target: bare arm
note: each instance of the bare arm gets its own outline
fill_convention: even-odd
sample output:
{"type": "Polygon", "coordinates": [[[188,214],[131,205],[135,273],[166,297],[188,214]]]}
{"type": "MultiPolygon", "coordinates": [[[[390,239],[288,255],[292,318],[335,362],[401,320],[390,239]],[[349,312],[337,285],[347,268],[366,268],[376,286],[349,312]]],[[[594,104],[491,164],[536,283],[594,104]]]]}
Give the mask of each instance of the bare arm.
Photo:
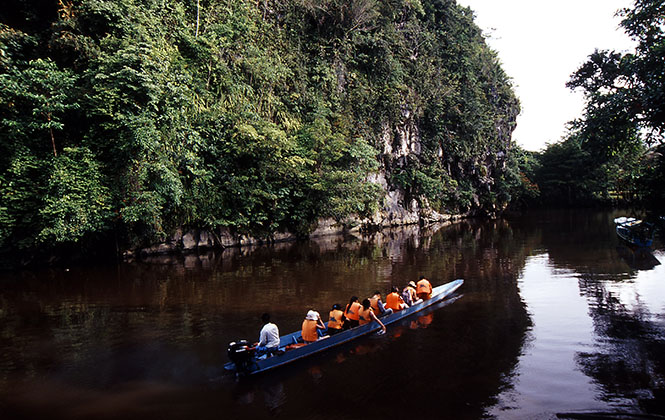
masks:
{"type": "Polygon", "coordinates": [[[322,329],[326,329],[326,325],[325,325],[320,317],[317,320],[317,328],[322,329]]]}
{"type": "Polygon", "coordinates": [[[386,329],[385,325],[378,319],[374,313],[370,311],[370,316],[374,322],[375,321],[378,322],[381,326],[384,333],[385,333],[386,329]]]}

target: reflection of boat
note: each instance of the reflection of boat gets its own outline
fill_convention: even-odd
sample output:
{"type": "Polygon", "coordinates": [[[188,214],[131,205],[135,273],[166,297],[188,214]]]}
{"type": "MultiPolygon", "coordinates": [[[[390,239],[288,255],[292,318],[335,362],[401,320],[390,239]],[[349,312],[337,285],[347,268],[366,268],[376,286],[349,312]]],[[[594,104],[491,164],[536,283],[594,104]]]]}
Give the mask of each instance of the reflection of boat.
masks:
{"type": "Polygon", "coordinates": [[[635,248],[631,248],[627,246],[618,246],[617,251],[619,255],[632,269],[639,270],[650,270],[661,264],[656,257],[651,253],[649,249],[641,247],[635,248]]]}
{"type": "Polygon", "coordinates": [[[653,226],[649,223],[644,222],[638,219],[627,217],[621,217],[614,219],[616,226],[616,234],[622,239],[633,245],[640,247],[649,247],[653,244],[654,231],[653,226]]]}
{"type": "MultiPolygon", "coordinates": [[[[245,374],[253,374],[263,372],[270,369],[281,366],[363,336],[380,329],[379,325],[375,321],[368,324],[350,329],[307,345],[303,345],[299,341],[302,333],[299,331],[280,337],[280,353],[271,357],[262,357],[256,358],[246,346],[238,346],[239,343],[231,343],[229,350],[229,357],[234,359],[223,367],[227,370],[245,374]],[[290,347],[296,347],[289,350],[290,347]]],[[[432,292],[432,298],[387,316],[381,318],[382,323],[387,326],[440,302],[460,287],[463,283],[462,278],[434,288],[432,292]]]]}

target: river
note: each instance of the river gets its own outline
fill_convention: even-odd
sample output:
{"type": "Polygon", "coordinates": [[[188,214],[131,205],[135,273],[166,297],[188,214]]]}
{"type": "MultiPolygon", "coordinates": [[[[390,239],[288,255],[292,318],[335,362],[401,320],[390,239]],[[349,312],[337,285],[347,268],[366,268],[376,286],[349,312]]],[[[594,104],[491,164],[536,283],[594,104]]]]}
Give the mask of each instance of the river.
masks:
{"type": "Polygon", "coordinates": [[[665,249],[659,240],[649,253],[636,253],[621,243],[614,231],[613,218],[626,213],[602,211],[542,211],[507,220],[468,220],[435,229],[404,228],[384,231],[369,237],[330,237],[304,242],[152,259],[110,266],[80,266],[0,274],[0,418],[99,419],[260,419],[264,418],[351,419],[415,418],[424,419],[550,419],[621,413],[626,419],[638,414],[665,415],[665,249]],[[261,313],[269,312],[282,333],[298,330],[307,309],[314,308],[326,315],[332,303],[346,303],[351,295],[363,297],[418,278],[422,274],[438,285],[461,277],[466,281],[451,302],[390,327],[386,335],[367,337],[252,379],[239,380],[223,372],[228,342],[241,338],[257,340],[261,313]]]}

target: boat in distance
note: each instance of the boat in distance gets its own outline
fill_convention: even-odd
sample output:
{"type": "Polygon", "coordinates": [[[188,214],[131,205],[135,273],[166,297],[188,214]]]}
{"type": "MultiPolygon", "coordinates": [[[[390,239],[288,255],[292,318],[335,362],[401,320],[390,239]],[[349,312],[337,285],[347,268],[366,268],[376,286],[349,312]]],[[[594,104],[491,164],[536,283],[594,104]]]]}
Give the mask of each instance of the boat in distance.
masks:
{"type": "Polygon", "coordinates": [[[614,219],[617,236],[632,245],[647,248],[652,246],[655,231],[652,225],[641,220],[630,217],[619,217],[614,219]]]}
{"type": "MultiPolygon", "coordinates": [[[[263,356],[256,358],[246,342],[242,346],[238,346],[239,343],[231,343],[229,347],[229,357],[236,359],[224,365],[225,370],[235,372],[242,375],[251,375],[266,371],[295,361],[369,334],[381,329],[380,325],[376,322],[371,322],[367,324],[349,329],[306,345],[302,345],[301,330],[280,337],[279,351],[275,355],[268,357],[263,356]],[[235,348],[233,354],[231,348],[235,348]]],[[[382,323],[387,326],[442,301],[462,286],[464,280],[458,279],[433,288],[431,298],[420,302],[410,307],[379,318],[382,323]]]]}

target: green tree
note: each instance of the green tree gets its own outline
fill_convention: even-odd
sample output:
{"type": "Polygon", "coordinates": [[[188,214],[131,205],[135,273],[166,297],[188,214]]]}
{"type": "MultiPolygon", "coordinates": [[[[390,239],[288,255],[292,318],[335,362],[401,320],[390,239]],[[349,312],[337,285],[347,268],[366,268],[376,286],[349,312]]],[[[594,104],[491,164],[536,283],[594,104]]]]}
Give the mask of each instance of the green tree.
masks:
{"type": "Polygon", "coordinates": [[[87,235],[98,235],[106,233],[112,220],[111,201],[108,189],[103,182],[103,177],[100,172],[98,164],[89,150],[82,148],[65,148],[60,156],[54,158],[50,166],[51,170],[43,197],[43,204],[39,212],[40,220],[39,226],[43,226],[37,237],[37,241],[44,242],[59,243],[64,242],[75,243],[87,235]]]}
{"type": "Polygon", "coordinates": [[[7,73],[0,74],[0,108],[3,115],[2,125],[9,141],[4,147],[10,150],[18,144],[26,143],[33,143],[31,148],[37,152],[50,145],[53,155],[57,157],[56,132],[63,129],[62,117],[67,112],[80,106],[73,99],[72,89],[76,83],[76,77],[71,71],[59,69],[55,63],[48,59],[38,59],[25,63],[9,66],[7,73]]]}
{"type": "MultiPolygon", "coordinates": [[[[595,51],[589,58],[572,76],[568,84],[571,89],[581,88],[585,94],[586,104],[583,117],[572,123],[572,134],[587,156],[588,164],[605,172],[591,171],[586,175],[598,177],[596,184],[601,185],[608,190],[627,192],[635,191],[640,183],[639,179],[643,172],[638,163],[650,145],[664,142],[665,116],[664,100],[665,90],[665,36],[664,30],[665,16],[665,4],[659,0],[636,0],[632,8],[621,10],[622,19],[621,25],[629,36],[637,43],[636,52],[623,54],[612,51],[595,51]]],[[[589,178],[584,184],[593,184],[589,178]]],[[[654,196],[648,192],[645,196],[654,196]]]]}

